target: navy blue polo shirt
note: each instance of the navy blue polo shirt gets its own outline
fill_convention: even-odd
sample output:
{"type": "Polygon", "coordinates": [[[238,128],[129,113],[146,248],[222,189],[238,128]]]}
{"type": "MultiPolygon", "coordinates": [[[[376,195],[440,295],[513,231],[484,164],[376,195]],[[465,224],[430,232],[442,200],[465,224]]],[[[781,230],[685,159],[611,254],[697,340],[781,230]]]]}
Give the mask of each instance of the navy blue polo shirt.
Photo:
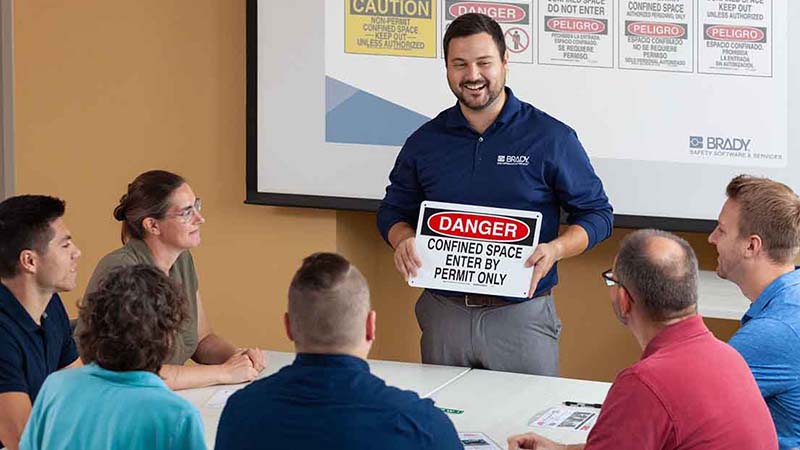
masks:
{"type": "MultiPolygon", "coordinates": [[[[377,214],[378,229],[388,243],[388,231],[397,222],[405,222],[416,228],[420,204],[425,200],[534,211],[543,215],[539,242],[546,243],[558,237],[561,208],[567,213],[567,223],[581,226],[589,236],[589,249],[610,235],[613,227],[612,209],[602,185],[573,129],[538,109],[516,98],[510,88],[506,88],[507,99],[495,122],[481,135],[472,129],[464,116],[458,103],[422,126],[409,137],[400,152],[389,178],[390,183],[377,214]]],[[[540,280],[535,296],[548,291],[558,282],[555,264],[548,274],[540,280]]],[[[512,302],[525,300],[509,298],[512,302]]]]}
{"type": "Polygon", "coordinates": [[[255,382],[231,396],[224,409],[219,424],[215,446],[216,450],[253,450],[267,448],[274,450],[295,450],[299,448],[342,450],[380,449],[385,450],[463,450],[452,423],[446,415],[436,407],[430,399],[420,399],[416,393],[387,386],[383,380],[371,374],[367,362],[354,356],[307,354],[297,354],[293,364],[266,378],[255,382]]]}
{"type": "Polygon", "coordinates": [[[67,313],[58,294],[54,294],[50,300],[40,321],[41,325],[37,325],[27,312],[7,287],[0,283],[0,393],[9,392],[26,392],[33,403],[45,379],[49,374],[74,362],[78,357],[77,348],[72,336],[67,313]]]}

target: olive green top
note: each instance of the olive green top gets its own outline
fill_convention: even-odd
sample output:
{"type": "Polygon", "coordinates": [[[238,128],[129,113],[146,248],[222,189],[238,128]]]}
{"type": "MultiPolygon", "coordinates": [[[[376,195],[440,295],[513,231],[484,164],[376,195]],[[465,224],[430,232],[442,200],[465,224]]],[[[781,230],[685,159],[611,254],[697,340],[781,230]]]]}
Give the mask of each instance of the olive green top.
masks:
{"type": "MultiPolygon", "coordinates": [[[[171,355],[163,363],[170,364],[183,365],[195,352],[198,345],[198,328],[197,302],[198,280],[192,256],[189,251],[184,251],[178,258],[170,269],[169,278],[183,289],[188,303],[188,317],[186,322],[180,330],[171,355]]],[[[124,246],[108,254],[99,261],[89,281],[85,294],[86,295],[96,290],[100,281],[110,272],[119,267],[143,264],[155,266],[151,252],[144,241],[136,239],[130,239],[124,246]]],[[[82,326],[79,318],[78,325],[78,331],[82,326]]]]}

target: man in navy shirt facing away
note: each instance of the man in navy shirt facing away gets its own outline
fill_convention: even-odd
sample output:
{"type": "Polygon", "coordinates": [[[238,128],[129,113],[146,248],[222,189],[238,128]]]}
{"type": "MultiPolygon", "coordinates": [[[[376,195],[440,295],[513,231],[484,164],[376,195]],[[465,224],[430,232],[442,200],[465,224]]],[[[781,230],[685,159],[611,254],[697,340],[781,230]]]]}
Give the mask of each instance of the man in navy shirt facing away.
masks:
{"type": "Polygon", "coordinates": [[[62,200],[45,196],[24,195],[10,198],[0,203],[0,441],[0,445],[15,450],[31,411],[31,407],[46,376],[60,368],[81,366],[75,343],[72,337],[68,316],[57,292],[70,291],[76,287],[77,263],[80,253],[63,221],[65,205],[62,200]]]}
{"type": "Polygon", "coordinates": [[[284,319],[287,335],[295,344],[297,356],[293,364],[237,392],[228,401],[220,419],[215,448],[219,450],[252,450],[264,448],[275,450],[305,448],[356,450],[380,448],[386,450],[416,449],[454,450],[463,448],[451,421],[428,399],[420,399],[416,393],[386,386],[384,381],[371,374],[366,359],[375,337],[376,312],[371,310],[367,283],[358,269],[341,256],[329,253],[317,253],[306,258],[292,280],[289,292],[288,312],[284,319]]]}
{"type": "Polygon", "coordinates": [[[448,25],[443,44],[448,83],[458,102],[421,127],[408,138],[397,158],[386,193],[378,212],[378,227],[383,237],[395,250],[395,265],[404,278],[415,275],[421,263],[415,249],[415,230],[421,201],[427,200],[535,211],[542,213],[540,243],[525,264],[533,269],[529,299],[466,294],[459,292],[426,290],[417,302],[416,313],[422,332],[421,352],[423,362],[546,375],[558,375],[558,341],[561,326],[554,307],[551,291],[557,282],[556,262],[577,255],[608,237],[612,229],[612,210],[602,185],[575,133],[570,127],[517,98],[505,85],[508,57],[502,30],[494,20],[482,14],[464,14],[448,25]],[[566,211],[568,225],[559,236],[560,210],[566,211]]]}

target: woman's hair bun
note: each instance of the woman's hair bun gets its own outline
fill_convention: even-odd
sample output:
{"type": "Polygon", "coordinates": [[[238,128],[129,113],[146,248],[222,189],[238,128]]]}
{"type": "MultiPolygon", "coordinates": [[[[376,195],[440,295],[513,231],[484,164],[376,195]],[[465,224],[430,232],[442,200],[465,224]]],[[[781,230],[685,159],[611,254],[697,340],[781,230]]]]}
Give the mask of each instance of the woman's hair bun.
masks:
{"type": "Polygon", "coordinates": [[[124,194],[120,199],[118,205],[114,209],[113,213],[113,217],[118,221],[124,221],[126,218],[126,212],[128,200],[128,195],[124,194]]]}

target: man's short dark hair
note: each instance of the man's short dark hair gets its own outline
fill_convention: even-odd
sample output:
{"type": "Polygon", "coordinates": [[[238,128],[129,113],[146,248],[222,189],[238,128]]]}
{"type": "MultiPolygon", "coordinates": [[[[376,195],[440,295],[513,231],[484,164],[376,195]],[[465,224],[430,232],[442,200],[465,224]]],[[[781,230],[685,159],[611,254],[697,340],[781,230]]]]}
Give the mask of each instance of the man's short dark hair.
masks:
{"type": "Polygon", "coordinates": [[[87,295],[79,305],[82,326],[76,337],[82,360],[87,363],[94,362],[104,369],[115,371],[146,371],[157,373],[172,350],[178,333],[188,316],[185,296],[165,274],[156,268],[148,265],[136,265],[118,268],[112,271],[100,282],[97,290],[87,295]]]}
{"type": "Polygon", "coordinates": [[[362,274],[345,257],[332,253],[315,253],[304,259],[302,264],[293,277],[289,290],[289,317],[294,339],[298,346],[307,349],[345,350],[357,344],[365,335],[366,317],[370,309],[368,285],[362,274]]]}
{"type": "Polygon", "coordinates": [[[635,300],[640,301],[650,319],[656,321],[662,321],[684,316],[694,312],[697,303],[698,263],[692,247],[683,239],[673,234],[658,230],[647,229],[633,232],[623,239],[616,261],[615,273],[621,285],[630,291],[635,300]],[[679,251],[654,252],[650,245],[658,238],[668,240],[678,245],[679,251]]]}
{"type": "Polygon", "coordinates": [[[63,216],[65,211],[65,202],[60,199],[48,196],[38,195],[21,195],[11,197],[0,203],[0,277],[7,278],[15,277],[19,270],[19,254],[25,250],[33,250],[41,254],[46,253],[48,244],[54,235],[50,225],[55,220],[63,216]]]}
{"type": "Polygon", "coordinates": [[[449,44],[452,39],[457,38],[470,36],[481,33],[486,33],[491,36],[497,47],[501,60],[506,53],[506,45],[503,31],[499,24],[493,19],[486,15],[478,13],[468,13],[458,17],[448,26],[443,39],[443,49],[446,64],[449,50],[449,44]]]}

